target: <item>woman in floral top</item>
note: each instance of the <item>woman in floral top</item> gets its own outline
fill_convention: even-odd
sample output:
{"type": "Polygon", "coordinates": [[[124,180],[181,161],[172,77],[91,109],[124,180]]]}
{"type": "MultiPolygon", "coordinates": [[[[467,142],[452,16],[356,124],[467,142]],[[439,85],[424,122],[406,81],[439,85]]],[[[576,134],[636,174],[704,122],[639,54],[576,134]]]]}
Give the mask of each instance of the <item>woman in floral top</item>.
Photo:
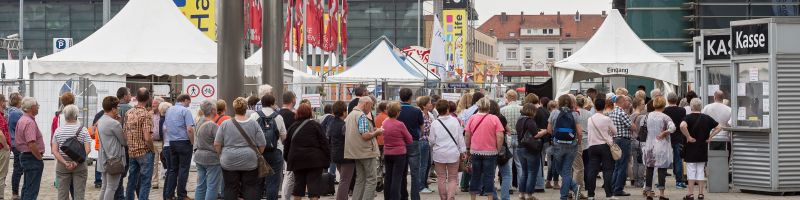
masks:
{"type": "Polygon", "coordinates": [[[435,117],[431,114],[433,107],[430,97],[426,96],[421,96],[417,98],[417,105],[423,113],[423,119],[424,123],[421,132],[420,140],[423,141],[420,145],[420,174],[422,174],[421,179],[421,193],[432,193],[432,191],[428,188],[427,175],[430,171],[432,165],[431,154],[431,148],[428,139],[430,135],[430,129],[432,121],[435,117]]]}

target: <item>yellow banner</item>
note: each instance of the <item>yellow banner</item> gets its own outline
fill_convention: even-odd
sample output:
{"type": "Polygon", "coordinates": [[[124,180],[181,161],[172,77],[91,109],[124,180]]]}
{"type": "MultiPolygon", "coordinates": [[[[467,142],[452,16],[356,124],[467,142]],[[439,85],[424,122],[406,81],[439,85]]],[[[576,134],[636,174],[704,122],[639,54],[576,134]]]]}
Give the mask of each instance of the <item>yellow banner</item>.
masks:
{"type": "Polygon", "coordinates": [[[445,41],[446,57],[450,65],[454,66],[456,69],[465,67],[466,61],[466,50],[467,36],[466,38],[467,19],[466,10],[462,9],[458,9],[456,10],[443,10],[443,26],[445,37],[445,41]]]}
{"type": "Polygon", "coordinates": [[[215,10],[216,0],[174,0],[179,9],[196,27],[208,37],[214,41],[216,41],[216,29],[215,10]]]}

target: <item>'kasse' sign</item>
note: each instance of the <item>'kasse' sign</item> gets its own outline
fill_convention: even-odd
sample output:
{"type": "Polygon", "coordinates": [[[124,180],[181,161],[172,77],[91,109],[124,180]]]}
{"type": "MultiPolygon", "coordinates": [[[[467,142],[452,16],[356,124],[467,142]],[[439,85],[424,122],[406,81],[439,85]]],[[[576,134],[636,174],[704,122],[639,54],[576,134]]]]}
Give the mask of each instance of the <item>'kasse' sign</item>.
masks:
{"type": "Polygon", "coordinates": [[[730,35],[708,35],[703,37],[703,60],[730,59],[730,54],[732,49],[731,44],[730,35]]]}
{"type": "Polygon", "coordinates": [[[769,37],[768,24],[754,24],[750,25],[734,26],[731,27],[733,51],[735,55],[764,54],[768,53],[769,41],[769,37]]]}

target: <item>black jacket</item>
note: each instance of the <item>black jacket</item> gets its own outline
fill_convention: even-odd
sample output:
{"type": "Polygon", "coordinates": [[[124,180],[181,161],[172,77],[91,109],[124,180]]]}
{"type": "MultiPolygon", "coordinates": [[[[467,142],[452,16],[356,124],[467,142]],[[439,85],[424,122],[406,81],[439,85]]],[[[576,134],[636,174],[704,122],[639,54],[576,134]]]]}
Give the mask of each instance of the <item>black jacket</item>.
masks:
{"type": "Polygon", "coordinates": [[[292,125],[288,131],[287,137],[284,143],[285,150],[284,153],[284,158],[287,163],[287,170],[291,171],[318,168],[325,168],[329,166],[330,158],[330,150],[328,145],[328,141],[320,124],[314,120],[310,120],[294,135],[295,131],[303,121],[297,121],[292,125]]]}
{"type": "Polygon", "coordinates": [[[345,122],[341,119],[335,116],[328,125],[326,132],[327,136],[330,138],[330,142],[331,158],[334,163],[354,163],[354,160],[344,159],[345,134],[344,133],[345,122]]]}

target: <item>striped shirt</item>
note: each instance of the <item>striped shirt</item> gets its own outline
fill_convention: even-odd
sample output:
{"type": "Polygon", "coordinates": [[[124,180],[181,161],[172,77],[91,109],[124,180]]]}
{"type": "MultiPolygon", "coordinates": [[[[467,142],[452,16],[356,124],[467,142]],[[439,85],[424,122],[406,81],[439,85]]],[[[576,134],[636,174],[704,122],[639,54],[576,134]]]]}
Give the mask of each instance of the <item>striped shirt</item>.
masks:
{"type": "MultiPolygon", "coordinates": [[[[77,136],[79,141],[85,144],[90,143],[91,139],[89,135],[86,127],[82,127],[79,123],[73,124],[69,124],[65,123],[58,127],[53,137],[52,144],[56,144],[60,147],[63,146],[64,142],[69,139],[75,137],[77,132],[80,127],[80,133],[77,134],[77,136]]],[[[64,153],[63,151],[59,151],[62,157],[67,161],[71,161],[71,158],[64,153]]]]}

